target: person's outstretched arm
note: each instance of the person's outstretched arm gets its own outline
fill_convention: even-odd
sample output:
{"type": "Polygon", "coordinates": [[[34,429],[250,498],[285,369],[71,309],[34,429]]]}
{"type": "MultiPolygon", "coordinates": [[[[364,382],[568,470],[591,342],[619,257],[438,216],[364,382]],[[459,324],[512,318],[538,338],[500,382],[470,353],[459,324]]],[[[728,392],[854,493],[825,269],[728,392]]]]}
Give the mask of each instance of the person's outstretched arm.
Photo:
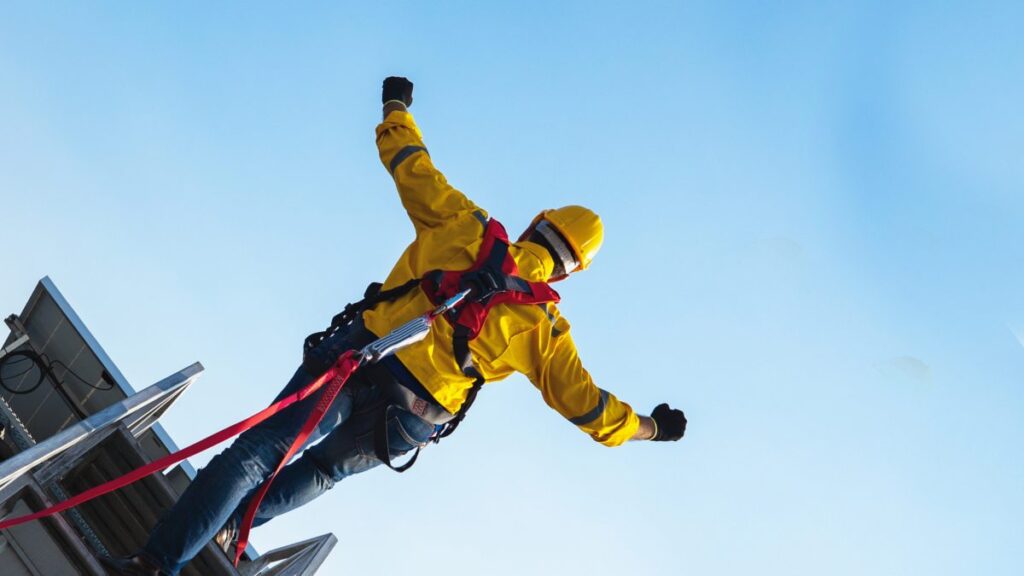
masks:
{"type": "Polygon", "coordinates": [[[540,391],[545,402],[578,428],[596,441],[608,446],[618,446],[629,440],[645,440],[666,441],[679,440],[685,432],[686,421],[682,411],[670,409],[667,404],[659,405],[650,417],[637,415],[630,405],[620,400],[613,394],[598,387],[587,370],[583,366],[570,333],[570,327],[554,305],[546,305],[544,309],[551,322],[532,331],[516,336],[504,359],[527,376],[540,391]]]}
{"type": "Polygon", "coordinates": [[[425,229],[441,226],[453,219],[479,212],[478,218],[487,218],[485,214],[462,193],[450,185],[442,173],[433,165],[420,131],[408,109],[412,102],[413,83],[402,77],[390,77],[384,80],[382,89],[383,121],[376,129],[376,139],[381,161],[393,178],[403,205],[414,225],[418,234],[425,229]]]}

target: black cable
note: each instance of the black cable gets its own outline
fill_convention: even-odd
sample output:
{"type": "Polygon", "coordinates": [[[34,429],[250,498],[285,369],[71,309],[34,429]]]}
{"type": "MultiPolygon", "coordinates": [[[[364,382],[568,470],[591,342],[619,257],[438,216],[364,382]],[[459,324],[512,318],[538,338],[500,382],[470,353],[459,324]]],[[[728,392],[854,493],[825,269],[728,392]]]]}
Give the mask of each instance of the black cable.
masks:
{"type": "Polygon", "coordinates": [[[44,354],[38,354],[31,350],[22,350],[13,352],[0,359],[0,387],[12,394],[23,395],[28,394],[36,390],[42,383],[44,375],[49,376],[56,386],[66,386],[65,379],[58,378],[54,371],[54,367],[63,368],[65,377],[69,374],[83,384],[96,390],[104,391],[113,389],[114,385],[109,382],[104,386],[94,385],[88,381],[61,361],[52,361],[44,354]],[[15,389],[8,385],[9,381],[29,373],[33,367],[39,369],[39,378],[35,383],[27,388],[21,388],[15,389]],[[24,370],[13,375],[5,375],[3,370],[16,359],[32,362],[30,366],[24,370]]]}
{"type": "Polygon", "coordinates": [[[46,368],[42,365],[41,360],[34,352],[28,351],[15,351],[3,357],[0,361],[0,385],[3,389],[12,394],[21,395],[28,394],[34,391],[41,385],[46,368]],[[27,387],[13,388],[7,383],[15,378],[21,377],[29,373],[34,368],[39,370],[38,378],[35,383],[27,387]],[[8,367],[14,359],[21,359],[22,362],[29,362],[29,367],[13,376],[4,374],[4,368],[8,367]]]}
{"type": "MultiPolygon", "coordinates": [[[[25,359],[29,362],[30,366],[23,371],[13,375],[13,379],[23,375],[28,373],[36,364],[31,358],[25,359]]],[[[14,353],[9,356],[7,356],[8,360],[13,357],[22,357],[25,355],[18,353],[14,353]]]]}
{"type": "MultiPolygon", "coordinates": [[[[41,357],[47,361],[52,375],[52,368],[59,365],[65,372],[66,377],[68,373],[73,376],[81,383],[97,391],[103,391],[112,390],[115,386],[113,382],[106,381],[105,385],[98,385],[92,384],[65,364],[58,360],[50,361],[46,355],[42,353],[41,357]]],[[[105,372],[100,374],[102,375],[100,379],[105,381],[105,372]]]]}

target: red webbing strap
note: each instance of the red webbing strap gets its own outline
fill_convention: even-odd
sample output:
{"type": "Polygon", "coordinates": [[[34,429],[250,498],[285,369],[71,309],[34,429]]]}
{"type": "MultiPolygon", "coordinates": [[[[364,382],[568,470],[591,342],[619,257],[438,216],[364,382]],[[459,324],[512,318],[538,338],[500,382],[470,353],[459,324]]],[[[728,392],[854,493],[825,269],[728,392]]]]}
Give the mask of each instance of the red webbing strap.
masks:
{"type": "MultiPolygon", "coordinates": [[[[354,357],[355,351],[348,351],[340,357],[334,366],[306,387],[274,403],[257,413],[192,444],[174,453],[170,454],[115,479],[85,491],[67,500],[32,514],[0,521],[0,530],[6,529],[64,511],[133,483],[151,474],[167,469],[173,465],[225,441],[255,426],[291,405],[308,397],[330,380],[335,396],[343,383],[360,364],[354,357]]],[[[324,401],[318,403],[318,408],[324,401]]],[[[288,456],[282,462],[287,462],[288,456]]]]}
{"type": "MultiPolygon", "coordinates": [[[[432,286],[427,274],[421,280],[421,286],[432,303],[439,304],[449,297],[459,292],[461,278],[464,273],[476,271],[485,265],[497,240],[507,243],[508,238],[504,227],[496,220],[492,218],[488,222],[484,230],[480,247],[473,265],[465,270],[455,271],[443,271],[436,287],[432,286]]],[[[511,260],[513,268],[511,271],[502,269],[507,273],[515,273],[515,261],[510,257],[506,260],[511,260]]]]}
{"type": "Polygon", "coordinates": [[[237,567],[247,545],[248,537],[260,503],[278,474],[298,451],[302,449],[306,441],[319,424],[332,403],[349,377],[360,365],[360,361],[354,357],[355,352],[351,350],[341,356],[331,370],[334,374],[319,400],[296,437],[274,471],[264,482],[249,504],[240,526],[234,561],[235,566],[237,567]]]}

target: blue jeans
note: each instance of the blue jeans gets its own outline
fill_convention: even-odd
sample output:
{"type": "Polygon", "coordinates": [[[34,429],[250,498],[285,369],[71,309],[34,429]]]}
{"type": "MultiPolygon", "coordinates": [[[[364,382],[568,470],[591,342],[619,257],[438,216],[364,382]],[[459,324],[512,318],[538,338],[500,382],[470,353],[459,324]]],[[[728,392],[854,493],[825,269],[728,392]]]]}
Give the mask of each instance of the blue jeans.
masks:
{"type": "MultiPolygon", "coordinates": [[[[241,435],[226,449],[201,470],[175,505],[164,514],[151,533],[142,553],[158,564],[168,575],[175,576],[228,521],[237,522],[244,514],[249,498],[276,467],[320,397],[318,393],[279,413],[241,435]]],[[[368,470],[380,464],[374,453],[373,439],[375,427],[387,413],[389,453],[393,459],[426,443],[436,426],[390,403],[390,398],[376,386],[369,383],[356,372],[345,385],[308,442],[303,453],[281,471],[263,500],[256,515],[255,525],[263,524],[278,515],[304,505],[327,491],[347,476],[368,470]]],[[[344,330],[324,340],[315,352],[323,354],[351,348],[344,330]]],[[[300,367],[279,395],[279,399],[304,387],[315,377],[300,367]]]]}

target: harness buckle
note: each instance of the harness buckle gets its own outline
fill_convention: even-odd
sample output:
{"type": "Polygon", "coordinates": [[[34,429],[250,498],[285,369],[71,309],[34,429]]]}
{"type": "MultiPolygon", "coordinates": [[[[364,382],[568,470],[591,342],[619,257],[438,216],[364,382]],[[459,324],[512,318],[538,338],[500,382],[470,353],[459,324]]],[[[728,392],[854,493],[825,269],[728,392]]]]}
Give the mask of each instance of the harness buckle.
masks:
{"type": "Polygon", "coordinates": [[[468,286],[473,292],[475,299],[481,301],[485,300],[503,291],[504,284],[500,280],[496,271],[489,267],[485,267],[471,273],[466,274],[463,279],[463,286],[468,286]]]}
{"type": "Polygon", "coordinates": [[[470,290],[467,289],[457,293],[443,302],[436,309],[428,314],[431,319],[446,313],[446,312],[453,311],[463,300],[469,296],[470,290]]]}

